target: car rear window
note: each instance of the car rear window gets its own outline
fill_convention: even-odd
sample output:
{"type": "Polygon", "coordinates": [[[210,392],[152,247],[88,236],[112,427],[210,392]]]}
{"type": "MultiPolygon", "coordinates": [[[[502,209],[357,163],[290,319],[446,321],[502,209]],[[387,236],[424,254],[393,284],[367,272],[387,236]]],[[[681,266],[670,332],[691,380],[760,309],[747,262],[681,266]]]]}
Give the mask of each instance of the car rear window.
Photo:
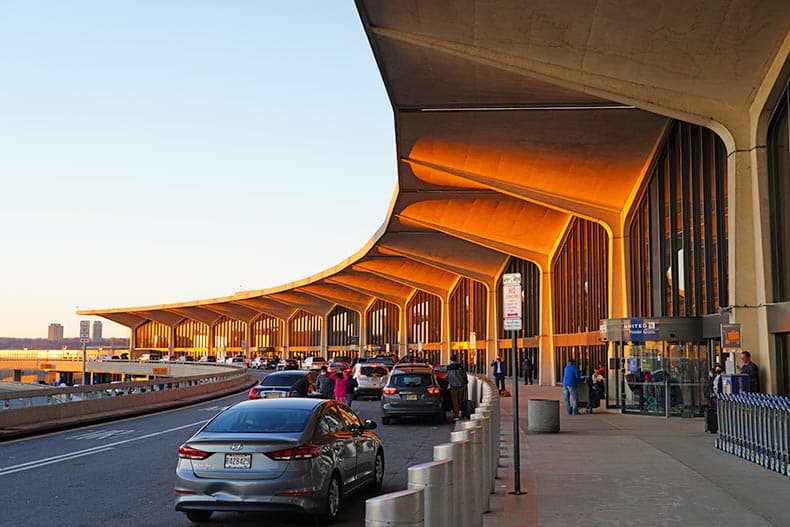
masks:
{"type": "Polygon", "coordinates": [[[285,386],[290,387],[301,378],[305,375],[296,373],[295,374],[277,375],[269,375],[261,382],[261,386],[269,387],[272,386],[285,386]]]}
{"type": "Polygon", "coordinates": [[[433,376],[429,374],[402,374],[404,373],[395,375],[390,378],[390,383],[395,386],[401,388],[406,388],[415,387],[413,388],[431,386],[433,383],[433,376]]]}
{"type": "Polygon", "coordinates": [[[388,371],[386,368],[380,367],[375,367],[363,366],[361,369],[361,374],[365,376],[369,376],[374,377],[387,375],[388,371]]]}
{"type": "Polygon", "coordinates": [[[253,409],[248,408],[240,409],[232,408],[220,414],[205,427],[204,432],[221,433],[295,433],[303,431],[310,417],[312,411],[308,409],[279,408],[253,409]]]}

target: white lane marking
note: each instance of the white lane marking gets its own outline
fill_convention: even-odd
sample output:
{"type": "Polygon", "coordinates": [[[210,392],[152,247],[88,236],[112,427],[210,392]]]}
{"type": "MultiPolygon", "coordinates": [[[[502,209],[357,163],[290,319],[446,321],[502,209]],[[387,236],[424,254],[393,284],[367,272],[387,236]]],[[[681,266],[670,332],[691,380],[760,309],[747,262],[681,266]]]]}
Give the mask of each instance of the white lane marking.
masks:
{"type": "Polygon", "coordinates": [[[65,438],[71,440],[82,440],[103,439],[107,439],[114,436],[118,436],[136,432],[133,430],[96,430],[85,433],[65,438]]]}
{"type": "Polygon", "coordinates": [[[104,445],[41,459],[6,467],[0,467],[0,476],[9,474],[20,471],[33,469],[55,463],[69,460],[74,458],[106,451],[120,445],[153,437],[177,431],[182,429],[204,424],[207,420],[200,421],[161,431],[152,433],[137,437],[118,441],[104,445]]]}
{"type": "Polygon", "coordinates": [[[231,407],[233,405],[228,405],[226,406],[214,406],[206,408],[200,409],[200,411],[212,412],[217,413],[221,411],[223,411],[231,407]]]}

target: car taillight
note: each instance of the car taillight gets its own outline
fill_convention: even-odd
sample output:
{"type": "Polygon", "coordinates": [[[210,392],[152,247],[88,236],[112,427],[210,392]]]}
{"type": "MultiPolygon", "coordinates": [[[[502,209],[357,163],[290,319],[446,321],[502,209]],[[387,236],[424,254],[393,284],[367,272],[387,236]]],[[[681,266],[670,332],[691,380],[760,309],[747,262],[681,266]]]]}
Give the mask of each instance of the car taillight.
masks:
{"type": "Polygon", "coordinates": [[[430,395],[438,395],[442,392],[438,386],[431,386],[427,388],[426,392],[430,395]]]}
{"type": "Polygon", "coordinates": [[[398,389],[394,387],[386,387],[383,389],[383,393],[388,395],[392,395],[398,393],[398,389]]]}
{"type": "Polygon", "coordinates": [[[183,459],[202,460],[207,458],[211,453],[199,450],[191,447],[183,443],[178,450],[179,457],[183,459]]]}
{"type": "Polygon", "coordinates": [[[259,398],[259,394],[257,390],[255,388],[251,388],[248,394],[248,399],[254,399],[259,398]]]}
{"type": "Polygon", "coordinates": [[[310,443],[312,444],[302,445],[287,449],[265,453],[266,456],[274,460],[287,460],[310,459],[317,457],[320,451],[320,445],[310,443]]]}

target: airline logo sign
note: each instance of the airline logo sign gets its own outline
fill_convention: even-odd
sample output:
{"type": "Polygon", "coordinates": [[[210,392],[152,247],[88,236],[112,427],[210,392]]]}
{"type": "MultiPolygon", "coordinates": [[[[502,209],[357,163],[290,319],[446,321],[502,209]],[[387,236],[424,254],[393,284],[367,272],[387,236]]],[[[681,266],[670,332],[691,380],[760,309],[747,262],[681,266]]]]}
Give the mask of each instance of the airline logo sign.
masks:
{"type": "Polygon", "coordinates": [[[522,329],[522,298],[521,277],[521,273],[508,273],[503,275],[503,309],[504,329],[510,331],[518,331],[522,329]]]}

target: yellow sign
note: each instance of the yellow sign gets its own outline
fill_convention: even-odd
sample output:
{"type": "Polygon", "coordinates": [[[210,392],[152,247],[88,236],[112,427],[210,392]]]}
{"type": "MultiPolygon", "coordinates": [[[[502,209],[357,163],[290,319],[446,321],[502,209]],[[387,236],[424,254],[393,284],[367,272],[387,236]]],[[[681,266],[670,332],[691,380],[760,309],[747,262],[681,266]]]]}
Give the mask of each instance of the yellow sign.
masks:
{"type": "Polygon", "coordinates": [[[39,365],[39,369],[41,370],[50,369],[55,369],[55,365],[51,363],[40,363],[39,365]]]}
{"type": "Polygon", "coordinates": [[[168,374],[168,370],[167,368],[163,368],[159,367],[161,368],[153,368],[153,375],[166,375],[168,374]]]}

